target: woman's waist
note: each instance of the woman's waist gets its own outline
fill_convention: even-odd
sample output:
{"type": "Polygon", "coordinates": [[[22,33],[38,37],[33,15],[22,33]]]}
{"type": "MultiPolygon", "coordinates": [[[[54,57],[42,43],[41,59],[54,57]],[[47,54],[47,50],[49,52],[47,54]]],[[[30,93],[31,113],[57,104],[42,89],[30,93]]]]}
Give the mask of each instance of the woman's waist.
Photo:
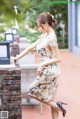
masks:
{"type": "Polygon", "coordinates": [[[52,64],[44,66],[43,65],[43,69],[42,67],[43,74],[50,73],[48,74],[53,74],[57,73],[60,74],[61,70],[59,64],[55,63],[57,64],[52,64]]]}
{"type": "Polygon", "coordinates": [[[52,59],[51,57],[43,56],[41,58],[41,62],[44,61],[48,61],[52,59]]]}
{"type": "Polygon", "coordinates": [[[56,67],[60,67],[58,63],[54,63],[56,64],[51,64],[43,66],[43,68],[50,67],[51,68],[52,66],[52,68],[56,67]]]}
{"type": "MultiPolygon", "coordinates": [[[[41,57],[41,62],[47,62],[51,60],[52,59],[54,58],[48,57],[44,56],[46,57],[41,57]]],[[[55,66],[56,67],[60,67],[58,63],[54,63],[56,64],[53,63],[51,64],[43,66],[46,67],[50,67],[55,66]]]]}

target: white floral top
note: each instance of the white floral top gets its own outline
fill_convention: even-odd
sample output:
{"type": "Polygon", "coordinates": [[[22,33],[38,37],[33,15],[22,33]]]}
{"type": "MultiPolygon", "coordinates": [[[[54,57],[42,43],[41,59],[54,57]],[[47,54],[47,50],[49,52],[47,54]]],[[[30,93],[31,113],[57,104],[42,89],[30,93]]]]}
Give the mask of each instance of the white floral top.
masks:
{"type": "Polygon", "coordinates": [[[43,34],[41,37],[41,39],[37,46],[37,50],[39,54],[40,52],[41,56],[41,60],[43,61],[49,59],[51,59],[53,55],[52,54],[52,50],[51,52],[50,47],[53,47],[51,46],[56,47],[58,46],[57,42],[57,38],[54,32],[52,32],[50,33],[47,35],[48,34],[43,34]]]}

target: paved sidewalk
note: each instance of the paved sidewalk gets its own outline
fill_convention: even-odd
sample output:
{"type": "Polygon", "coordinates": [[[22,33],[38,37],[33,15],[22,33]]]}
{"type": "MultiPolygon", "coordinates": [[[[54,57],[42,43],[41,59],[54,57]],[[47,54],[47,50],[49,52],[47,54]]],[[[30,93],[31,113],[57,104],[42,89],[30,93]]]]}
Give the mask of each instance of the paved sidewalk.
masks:
{"type": "MultiPolygon", "coordinates": [[[[69,104],[66,106],[65,107],[67,111],[67,113],[65,119],[80,119],[80,56],[76,56],[76,55],[69,52],[67,51],[69,50],[63,50],[59,51],[61,52],[61,64],[60,62],[61,68],[61,77],[60,75],[58,82],[59,80],[59,85],[57,94],[56,101],[60,100],[69,104]]],[[[22,111],[23,119],[53,119],[51,118],[50,107],[46,105],[43,105],[43,115],[40,115],[40,105],[36,106],[24,106],[22,109],[22,111]]],[[[36,55],[37,59],[36,57],[36,62],[37,64],[40,60],[38,55],[36,55]]],[[[59,119],[63,119],[61,112],[60,115],[59,119]]]]}

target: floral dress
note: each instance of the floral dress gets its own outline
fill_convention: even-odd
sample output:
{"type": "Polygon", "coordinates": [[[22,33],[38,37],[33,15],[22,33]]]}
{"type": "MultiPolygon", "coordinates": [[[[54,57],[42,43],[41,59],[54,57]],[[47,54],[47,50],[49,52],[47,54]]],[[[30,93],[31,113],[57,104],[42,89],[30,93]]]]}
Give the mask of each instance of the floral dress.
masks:
{"type": "MultiPolygon", "coordinates": [[[[50,65],[44,66],[42,69],[42,75],[40,76],[38,75],[32,83],[29,88],[29,94],[37,98],[46,102],[48,102],[52,100],[53,100],[54,96],[55,93],[58,86],[57,79],[60,74],[60,68],[58,64],[52,64],[50,65]]],[[[50,47],[57,47],[58,43],[57,45],[57,40],[56,36],[54,32],[53,32],[48,35],[44,34],[41,38],[40,42],[37,45],[37,50],[39,54],[40,52],[41,58],[41,62],[50,60],[51,58],[52,60],[53,55],[51,50],[50,47]]]]}

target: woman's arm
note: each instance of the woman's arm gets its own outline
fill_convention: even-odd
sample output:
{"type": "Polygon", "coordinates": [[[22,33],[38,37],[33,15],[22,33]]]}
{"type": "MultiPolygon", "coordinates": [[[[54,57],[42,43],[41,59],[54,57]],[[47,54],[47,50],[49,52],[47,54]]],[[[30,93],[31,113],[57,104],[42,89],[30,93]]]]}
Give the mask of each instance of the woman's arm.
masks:
{"type": "Polygon", "coordinates": [[[32,44],[27,48],[20,54],[14,59],[16,61],[23,57],[24,56],[35,48],[40,39],[38,40],[32,44]]]}

